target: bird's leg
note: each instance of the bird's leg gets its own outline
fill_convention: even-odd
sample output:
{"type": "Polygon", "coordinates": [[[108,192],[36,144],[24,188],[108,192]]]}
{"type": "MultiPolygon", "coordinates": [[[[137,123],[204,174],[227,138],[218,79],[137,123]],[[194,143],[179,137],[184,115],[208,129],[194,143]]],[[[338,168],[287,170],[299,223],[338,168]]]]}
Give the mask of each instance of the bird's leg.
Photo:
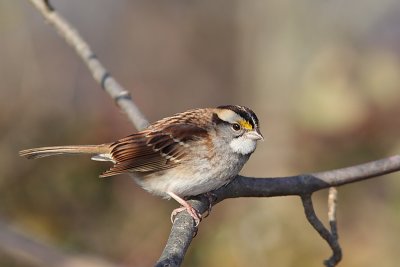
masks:
{"type": "Polygon", "coordinates": [[[205,218],[209,216],[211,212],[214,201],[218,198],[217,197],[214,193],[210,192],[208,192],[204,194],[208,199],[209,204],[207,212],[205,216],[203,217],[205,218]]]}
{"type": "Polygon", "coordinates": [[[167,194],[177,201],[177,202],[183,206],[174,210],[173,211],[171,214],[171,218],[172,224],[174,221],[174,217],[179,213],[185,210],[189,213],[194,220],[196,228],[198,226],[202,218],[201,214],[195,209],[186,201],[185,200],[174,193],[172,192],[167,192],[167,194]]]}

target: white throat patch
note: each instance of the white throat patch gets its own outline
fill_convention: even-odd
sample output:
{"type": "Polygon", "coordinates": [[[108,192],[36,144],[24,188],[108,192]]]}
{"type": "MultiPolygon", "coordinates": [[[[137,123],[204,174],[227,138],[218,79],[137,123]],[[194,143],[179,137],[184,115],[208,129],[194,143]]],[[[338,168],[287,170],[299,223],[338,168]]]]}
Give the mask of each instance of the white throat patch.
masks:
{"type": "Polygon", "coordinates": [[[246,155],[253,152],[256,148],[256,141],[248,138],[243,137],[245,136],[241,136],[237,138],[235,138],[230,142],[230,146],[233,150],[234,152],[246,155]]]}

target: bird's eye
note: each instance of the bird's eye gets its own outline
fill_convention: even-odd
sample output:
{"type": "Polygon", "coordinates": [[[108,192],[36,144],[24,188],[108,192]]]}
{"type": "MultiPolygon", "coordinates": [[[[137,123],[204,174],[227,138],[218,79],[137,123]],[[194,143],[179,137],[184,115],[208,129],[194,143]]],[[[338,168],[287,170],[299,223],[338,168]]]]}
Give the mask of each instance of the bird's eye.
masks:
{"type": "Polygon", "coordinates": [[[238,131],[242,128],[241,127],[238,123],[234,123],[233,125],[232,123],[232,129],[236,131],[238,131]]]}

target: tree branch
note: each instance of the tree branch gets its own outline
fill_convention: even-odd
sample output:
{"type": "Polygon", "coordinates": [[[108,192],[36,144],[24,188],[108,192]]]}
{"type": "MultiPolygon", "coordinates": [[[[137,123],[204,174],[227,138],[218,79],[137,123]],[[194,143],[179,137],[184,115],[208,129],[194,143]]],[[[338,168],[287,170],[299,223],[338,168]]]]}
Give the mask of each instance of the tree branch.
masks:
{"type": "MultiPolygon", "coordinates": [[[[395,172],[400,170],[400,155],[394,156],[366,163],[345,168],[322,172],[311,174],[304,174],[295,176],[268,178],[257,178],[238,176],[229,184],[212,192],[216,197],[215,204],[229,198],[250,197],[269,197],[295,195],[302,197],[309,196],[314,192],[334,186],[340,186],[351,183],[356,182],[390,173],[395,172]]],[[[166,246],[159,261],[173,258],[175,262],[181,262],[186,252],[187,247],[180,250],[178,254],[176,250],[170,250],[171,243],[175,243],[178,238],[184,244],[190,243],[196,231],[193,227],[173,228],[166,246]]],[[[195,208],[201,212],[205,212],[209,206],[208,199],[204,198],[197,198],[190,204],[196,204],[195,208]]],[[[185,224],[180,220],[185,220],[187,225],[193,224],[192,218],[184,213],[177,215],[180,224],[185,224]]],[[[334,244],[334,251],[335,260],[340,260],[341,254],[339,245],[334,244]]],[[[333,234],[337,236],[336,229],[336,222],[330,222],[333,234]]],[[[306,211],[307,218],[310,219],[306,211]]],[[[170,266],[180,266],[178,264],[170,266]]]]}
{"type": "Polygon", "coordinates": [[[305,213],[307,219],[314,229],[319,233],[322,238],[324,238],[331,248],[333,252],[333,254],[329,259],[324,262],[327,267],[331,267],[335,266],[341,260],[342,256],[341,249],[338,242],[337,236],[329,231],[318,218],[314,210],[312,202],[311,195],[305,194],[307,195],[301,195],[301,198],[305,213]]]}
{"type": "MultiPolygon", "coordinates": [[[[175,216],[175,220],[172,227],[167,243],[160,257],[155,266],[158,267],[169,267],[180,266],[182,262],[188,248],[192,240],[196,236],[198,228],[194,226],[193,222],[193,218],[186,212],[180,212],[175,216]]],[[[201,213],[203,213],[208,209],[209,205],[208,198],[203,195],[195,197],[189,201],[194,208],[201,213]]]]}
{"type": "Polygon", "coordinates": [[[30,265],[28,266],[51,266],[74,267],[86,267],[90,266],[103,267],[117,267],[117,266],[105,260],[93,255],[73,255],[65,253],[54,247],[38,241],[33,237],[27,234],[13,229],[0,220],[0,249],[10,255],[30,265]]]}
{"type": "Polygon", "coordinates": [[[330,245],[333,252],[333,254],[330,259],[329,259],[324,262],[326,266],[334,266],[341,261],[342,257],[342,253],[341,248],[338,242],[338,238],[339,238],[337,230],[336,212],[337,204],[337,190],[335,187],[331,187],[330,189],[329,187],[328,204],[328,218],[330,227],[330,231],[331,237],[333,242],[328,244],[330,245]]]}
{"type": "Polygon", "coordinates": [[[117,104],[126,114],[135,127],[139,130],[146,128],[149,124],[145,117],[132,100],[131,94],[117,82],[105,68],[97,58],[95,54],[89,46],[79,34],[77,30],[70,25],[50,4],[48,0],[29,0],[40,12],[49,24],[51,24],[65,40],[76,52],[81,58],[91,72],[93,77],[112,98],[117,104]]]}
{"type": "MultiPolygon", "coordinates": [[[[239,176],[226,186],[214,191],[216,198],[214,204],[229,198],[248,197],[265,197],[297,195],[302,198],[306,216],[309,221],[328,242],[333,251],[333,256],[324,263],[328,266],[333,266],[341,259],[341,252],[337,240],[336,221],[334,217],[335,203],[330,201],[330,219],[331,233],[326,229],[316,216],[312,206],[311,197],[313,192],[333,186],[339,186],[379,176],[400,170],[400,155],[346,168],[323,172],[286,177],[270,178],[255,178],[239,176]]],[[[84,62],[91,72],[94,78],[116,102],[120,108],[124,111],[138,130],[145,128],[149,123],[133,102],[129,93],[119,84],[115,81],[99,61],[86,42],[82,39],[78,33],[65,19],[60,16],[50,4],[48,0],[29,0],[40,12],[45,18],[74,49],[84,62]]],[[[193,226],[192,218],[184,211],[177,215],[165,248],[156,266],[180,266],[187,250],[198,229],[193,226]]],[[[208,197],[197,196],[189,202],[202,214],[209,208],[208,197]]]]}

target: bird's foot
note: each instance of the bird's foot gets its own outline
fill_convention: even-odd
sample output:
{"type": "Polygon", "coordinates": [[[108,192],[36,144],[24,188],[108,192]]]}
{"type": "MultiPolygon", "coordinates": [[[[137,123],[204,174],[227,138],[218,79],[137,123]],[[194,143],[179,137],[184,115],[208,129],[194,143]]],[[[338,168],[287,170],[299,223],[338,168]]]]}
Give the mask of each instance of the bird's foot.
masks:
{"type": "Polygon", "coordinates": [[[207,211],[207,212],[204,217],[205,218],[209,216],[211,212],[214,201],[218,198],[217,197],[214,193],[208,192],[204,194],[208,199],[209,205],[207,211]]]}
{"type": "Polygon", "coordinates": [[[190,206],[186,207],[184,206],[173,210],[171,214],[171,221],[173,224],[175,220],[175,216],[179,213],[186,210],[193,219],[195,223],[195,227],[197,227],[202,219],[202,215],[199,212],[189,205],[190,206]]]}
{"type": "Polygon", "coordinates": [[[173,224],[175,220],[175,216],[179,213],[186,210],[193,219],[195,223],[195,227],[197,227],[199,224],[202,218],[202,215],[195,209],[186,201],[182,198],[176,195],[175,193],[171,192],[167,192],[168,196],[169,195],[179,203],[183,206],[182,207],[175,209],[171,214],[171,221],[173,224]]]}

